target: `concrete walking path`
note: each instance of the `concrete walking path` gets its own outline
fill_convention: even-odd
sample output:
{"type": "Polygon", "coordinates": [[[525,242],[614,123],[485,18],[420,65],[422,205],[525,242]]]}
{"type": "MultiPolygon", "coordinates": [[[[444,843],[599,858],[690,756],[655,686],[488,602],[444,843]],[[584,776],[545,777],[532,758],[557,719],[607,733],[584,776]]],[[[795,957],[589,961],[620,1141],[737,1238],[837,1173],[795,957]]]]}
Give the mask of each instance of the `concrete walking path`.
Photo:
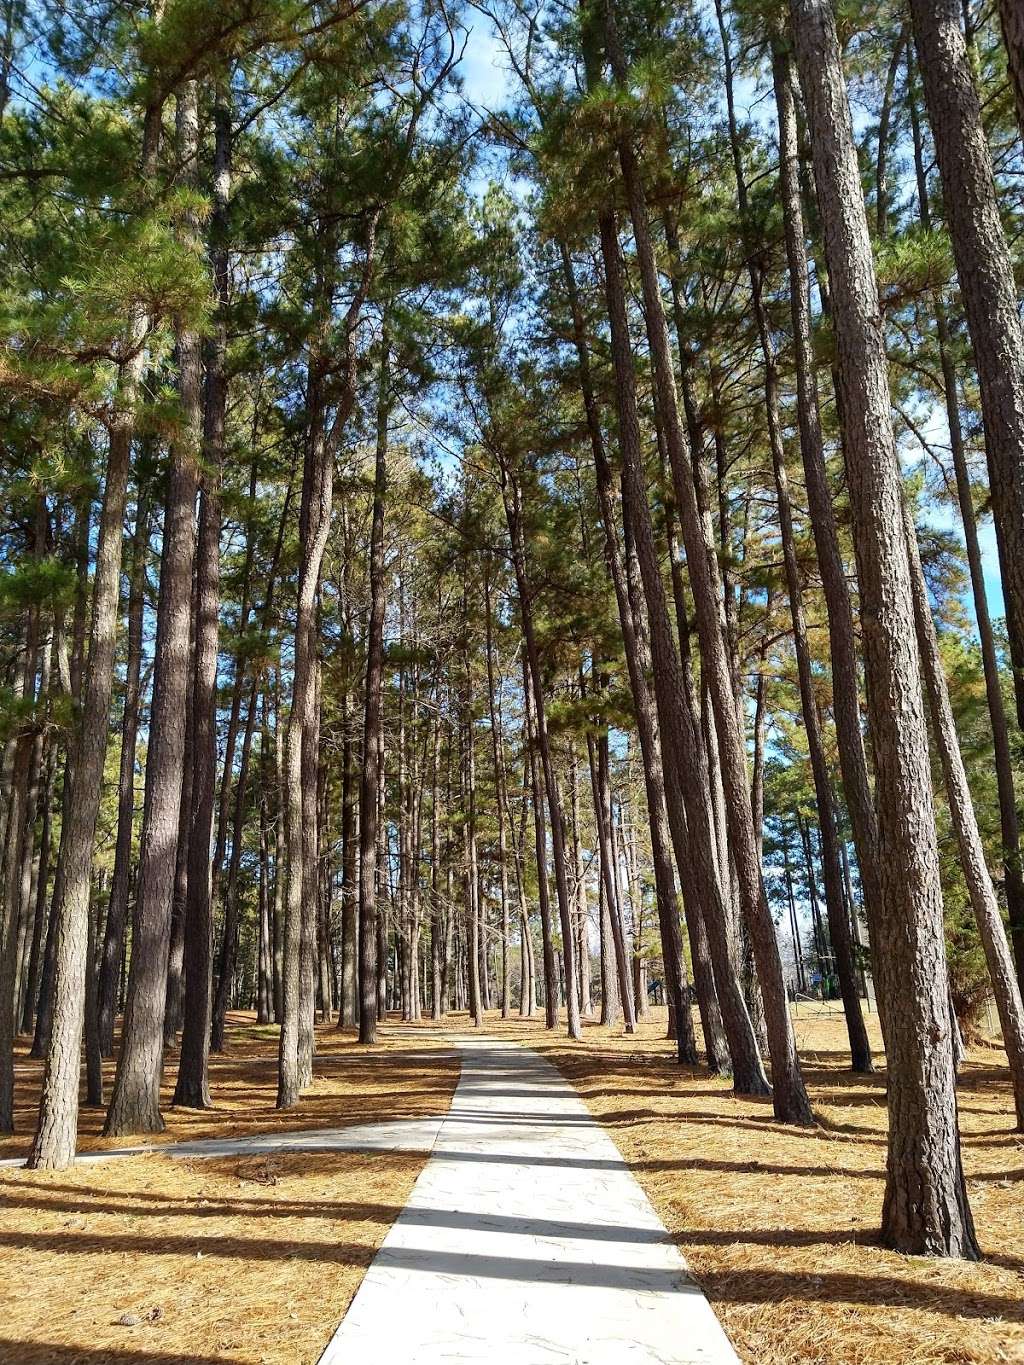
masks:
{"type": "Polygon", "coordinates": [[[612,1141],[557,1070],[531,1049],[496,1041],[452,1039],[464,1058],[462,1076],[429,1158],[404,1209],[388,1233],[320,1365],[344,1365],[379,1359],[392,1365],[727,1365],[738,1360],[707,1300],[689,1276],[683,1258],[612,1141]]]}

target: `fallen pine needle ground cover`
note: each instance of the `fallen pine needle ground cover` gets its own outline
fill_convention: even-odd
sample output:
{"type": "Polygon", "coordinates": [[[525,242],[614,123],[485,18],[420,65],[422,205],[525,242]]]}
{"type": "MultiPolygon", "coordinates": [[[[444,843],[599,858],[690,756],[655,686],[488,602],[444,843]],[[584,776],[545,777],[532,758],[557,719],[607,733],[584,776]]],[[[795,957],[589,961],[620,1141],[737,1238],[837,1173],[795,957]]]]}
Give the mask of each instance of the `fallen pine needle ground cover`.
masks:
{"type": "MultiPolygon", "coordinates": [[[[178,1048],[168,1050],[163,1076],[162,1113],[166,1126],[164,1133],[138,1138],[101,1138],[105,1110],[82,1107],[79,1117],[79,1151],[90,1151],[129,1145],[264,1134],[424,1117],[447,1112],[460,1069],[458,1059],[441,1041],[385,1036],[373,1047],[359,1045],[353,1032],[326,1025],[317,1025],[315,1079],[295,1109],[276,1109],[278,1026],[255,1024],[253,1014],[239,1011],[228,1015],[227,1051],[210,1057],[212,1110],[176,1109],[171,1105],[178,1063],[178,1048]]],[[[15,1054],[15,1136],[0,1138],[0,1157],[23,1156],[29,1152],[39,1105],[42,1063],[29,1058],[24,1040],[15,1054]]],[[[115,1063],[104,1062],[104,1098],[109,1099],[115,1063]]]]}
{"type": "Polygon", "coordinates": [[[770,1102],[734,1098],[727,1084],[675,1065],[665,1038],[664,1010],[630,1039],[614,1029],[588,1028],[582,1049],[551,1038],[540,1046],[574,1083],[592,1112],[607,1128],[679,1245],[743,1360],[762,1365],[819,1362],[835,1365],[927,1365],[1024,1361],[1024,1136],[1015,1132],[1005,1055],[994,1049],[973,1049],[961,1074],[958,1096],[970,1197],[985,1262],[976,1264],[897,1255],[875,1244],[883,1194],[886,1120],[884,1070],[876,1016],[871,1021],[879,1075],[864,1077],[848,1071],[843,1019],[817,1016],[805,1005],[793,1021],[819,1128],[808,1133],[775,1123],[770,1102]]]}
{"type": "MultiPolygon", "coordinates": [[[[427,1154],[328,1152],[176,1161],[158,1156],[120,1157],[55,1174],[0,1167],[0,1360],[17,1365],[165,1365],[305,1365],[316,1360],[343,1316],[380,1242],[405,1203],[427,1154]]],[[[318,1030],[316,1081],[298,1108],[276,1112],[276,1029],[258,1028],[236,1015],[226,1055],[210,1059],[213,1111],[174,1111],[166,1094],[164,1140],[308,1129],[446,1113],[460,1071],[452,1051],[417,1039],[388,1039],[374,1050],[359,1047],[351,1035],[327,1027],[318,1030]]],[[[5,1144],[4,1155],[20,1155],[28,1148],[36,1063],[24,1063],[19,1075],[21,1133],[5,1144]]],[[[83,1148],[110,1145],[96,1137],[103,1114],[83,1109],[83,1148]]],[[[177,1054],[168,1058],[167,1079],[172,1086],[177,1054]]]]}
{"type": "Polygon", "coordinates": [[[315,1362],[347,1308],[378,1245],[403,1206],[426,1157],[422,1154],[331,1153],[191,1161],[146,1156],[80,1166],[57,1177],[7,1169],[0,1172],[0,1232],[5,1305],[0,1320],[0,1359],[23,1365],[96,1365],[108,1362],[200,1361],[244,1365],[292,1365],[315,1362]]]}
{"type": "MultiPolygon", "coordinates": [[[[878,1071],[871,1077],[850,1072],[844,1023],[833,1008],[800,1004],[793,1023],[819,1127],[800,1131],[775,1123],[770,1101],[737,1099],[726,1082],[675,1064],[664,1008],[654,1009],[633,1037],[586,1020],[581,1045],[543,1029],[543,1019],[505,1020],[487,1015],[484,1033],[527,1042],[558,1065],[614,1140],[678,1244],[744,1362],[759,1365],[975,1365],[1024,1361],[1024,1135],[1015,1132],[1005,1053],[994,1047],[973,1048],[961,1073],[958,1094],[970,1198],[985,1261],[980,1264],[901,1256],[876,1245],[884,1181],[886,1119],[884,1062],[876,1015],[868,1018],[878,1071]]],[[[465,1014],[445,1021],[448,1028],[473,1032],[465,1014]]]]}
{"type": "MultiPolygon", "coordinates": [[[[884,1058],[873,1077],[854,1076],[847,1068],[842,1019],[803,1005],[793,1022],[819,1127],[801,1132],[775,1123],[769,1102],[736,1099],[726,1083],[675,1064],[660,1009],[631,1036],[587,1022],[581,1045],[544,1030],[542,1020],[486,1018],[483,1033],[534,1045],[562,1069],[615,1141],[680,1246],[744,1361],[766,1365],[939,1365],[1024,1362],[1024,1137],[1014,1132],[1005,1056],[995,1048],[973,1048],[960,1078],[959,1103],[970,1196],[985,1261],[978,1265],[899,1256],[876,1245],[885,1161],[884,1058]]],[[[0,1359],[28,1365],[169,1365],[195,1360],[210,1365],[297,1365],[317,1359],[425,1161],[419,1154],[328,1153],[188,1162],[146,1157],[88,1165],[58,1176],[0,1170],[0,1274],[4,1285],[0,1359]]],[[[318,1031],[317,1082],[300,1107],[281,1116],[273,1109],[277,1034],[237,1018],[228,1056],[213,1059],[214,1112],[168,1115],[167,1139],[306,1128],[444,1113],[457,1080],[459,1066],[442,1033],[474,1033],[465,1014],[434,1024],[387,1035],[376,1051],[335,1030],[318,1031]]],[[[98,1146],[99,1115],[84,1113],[85,1146],[98,1146]]],[[[28,1115],[13,1149],[27,1146],[28,1115]]]]}

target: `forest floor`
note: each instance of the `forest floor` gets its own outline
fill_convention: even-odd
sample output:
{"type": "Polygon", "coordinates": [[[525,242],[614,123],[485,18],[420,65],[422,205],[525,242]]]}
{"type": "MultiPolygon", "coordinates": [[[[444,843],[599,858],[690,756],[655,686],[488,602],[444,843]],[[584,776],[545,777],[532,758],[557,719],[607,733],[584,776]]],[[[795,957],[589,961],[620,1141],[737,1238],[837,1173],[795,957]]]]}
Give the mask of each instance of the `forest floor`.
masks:
{"type": "MultiPolygon", "coordinates": [[[[339,1323],[381,1241],[405,1203],[428,1153],[378,1151],[170,1160],[160,1156],[127,1157],[80,1165],[58,1176],[0,1167],[0,1360],[17,1365],[173,1365],[187,1361],[215,1365],[301,1365],[315,1361],[339,1323]]],[[[275,1111],[277,1030],[255,1026],[250,1015],[229,1018],[228,1053],[211,1059],[213,1111],[175,1111],[170,1104],[177,1057],[168,1055],[162,1142],[306,1130],[446,1113],[459,1075],[459,1060],[445,1045],[430,1039],[386,1039],[372,1051],[336,1029],[318,1028],[316,1081],[297,1109],[275,1111]]],[[[0,1156],[26,1153],[37,1104],[40,1065],[21,1056],[18,1067],[18,1136],[3,1141],[0,1156]]],[[[123,1140],[98,1138],[103,1112],[82,1110],[80,1150],[125,1145],[123,1140]]]]}
{"type": "MultiPolygon", "coordinates": [[[[372,1048],[358,1045],[352,1033],[329,1026],[317,1026],[315,1079],[297,1107],[287,1110],[276,1109],[278,1041],[277,1025],[256,1025],[254,1013],[239,1011],[228,1013],[226,1052],[210,1057],[210,1088],[214,1107],[209,1110],[175,1109],[171,1104],[178,1063],[178,1048],[167,1050],[161,1108],[166,1125],[164,1132],[141,1139],[100,1137],[105,1110],[82,1107],[79,1117],[78,1151],[100,1151],[141,1141],[158,1143],[303,1130],[431,1116],[446,1111],[458,1077],[459,1059],[437,1039],[387,1038],[372,1048]]],[[[0,1137],[0,1158],[27,1155],[39,1107],[42,1064],[28,1057],[27,1041],[19,1039],[15,1060],[15,1136],[0,1137]]],[[[109,1099],[115,1063],[104,1062],[104,1098],[109,1099]]]]}
{"type": "Polygon", "coordinates": [[[829,1365],[925,1365],[1024,1361],[1024,1136],[1015,1132],[1005,1054],[992,1047],[973,1048],[960,1076],[959,1107],[970,1198],[985,1260],[981,1265],[902,1256],[875,1245],[884,1183],[886,1117],[884,1067],[876,1015],[868,1024],[880,1071],[869,1077],[848,1070],[844,1022],[833,1010],[802,1003],[793,1020],[818,1127],[806,1132],[775,1123],[770,1102],[736,1098],[726,1083],[677,1065],[665,1036],[665,1009],[656,1009],[632,1037],[596,1024],[585,1024],[583,1047],[546,1033],[541,1021],[486,1019],[485,1032],[523,1039],[559,1066],[612,1137],[676,1241],[743,1360],[764,1365],[814,1361],[829,1365]]]}
{"type": "MultiPolygon", "coordinates": [[[[794,1023],[819,1127],[803,1132],[774,1123],[770,1103],[735,1098],[726,1084],[674,1063],[661,1009],[632,1036],[588,1022],[581,1046],[545,1032],[542,1021],[486,1017],[484,1034],[526,1042],[559,1066],[612,1137],[683,1252],[743,1360],[763,1365],[794,1361],[862,1365],[931,1365],[935,1362],[1024,1362],[1024,1137],[1014,1132],[1005,1058],[994,1048],[972,1048],[959,1085],[965,1168],[984,1261],[978,1265],[899,1256],[875,1245],[885,1161],[884,1073],[859,1077],[846,1070],[842,1018],[802,1005],[794,1023]]],[[[80,1166],[58,1177],[0,1168],[0,1359],[26,1365],[97,1365],[108,1362],[306,1365],[326,1343],[427,1158],[417,1153],[332,1153],[199,1161],[136,1157],[80,1166]]],[[[212,1062],[213,1112],[181,1114],[168,1107],[166,1140],[276,1132],[435,1115],[447,1110],[459,1064],[435,1024],[390,1031],[372,1053],[335,1029],[318,1030],[317,1082],[299,1107],[280,1115],[275,1109],[276,1032],[240,1015],[231,1021],[228,1053],[212,1062]]],[[[38,1065],[20,1057],[20,1136],[3,1144],[0,1155],[24,1154],[37,1101],[38,1065]]],[[[100,1113],[83,1111],[82,1148],[100,1148],[100,1113]]],[[[471,1032],[463,1014],[445,1022],[454,1031],[471,1032]]]]}

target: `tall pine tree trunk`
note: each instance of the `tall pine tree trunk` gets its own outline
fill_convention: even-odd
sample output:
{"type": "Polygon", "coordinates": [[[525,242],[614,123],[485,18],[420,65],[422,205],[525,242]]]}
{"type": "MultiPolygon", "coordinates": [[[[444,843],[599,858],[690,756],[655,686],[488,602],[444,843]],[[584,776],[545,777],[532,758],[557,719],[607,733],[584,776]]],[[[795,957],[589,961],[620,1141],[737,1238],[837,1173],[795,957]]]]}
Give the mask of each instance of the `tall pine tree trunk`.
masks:
{"type": "Polygon", "coordinates": [[[141,706],[140,683],[141,677],[145,563],[148,544],[149,514],[146,494],[140,483],[136,503],[136,523],[133,537],[127,608],[127,653],[118,796],[118,817],[114,864],[98,981],[100,1042],[103,1057],[112,1057],[115,1016],[122,963],[131,878],[133,828],[135,812],[135,785],[136,749],[141,706]]]}
{"type": "MultiPolygon", "coordinates": [[[[648,682],[646,641],[641,639],[631,600],[627,573],[619,544],[614,505],[614,485],[595,396],[582,313],[571,260],[564,245],[560,247],[566,285],[569,296],[587,426],[595,463],[597,488],[605,539],[605,555],[614,588],[637,723],[648,808],[657,904],[670,1009],[685,1001],[682,972],[682,947],[674,870],[672,864],[672,836],[667,808],[666,782],[658,728],[657,707],[648,682]]],[[[702,903],[703,893],[693,889],[686,908],[697,993],[708,1064],[712,1070],[729,1071],[728,1049],[716,991],[702,903]]],[[[678,1035],[681,1049],[689,1046],[685,1027],[678,1035]]],[[[676,823],[685,827],[685,817],[680,806],[676,823]]],[[[680,1051],[680,1061],[694,1061],[680,1051]]]]}
{"type": "Polygon", "coordinates": [[[799,178],[799,158],[790,58],[778,40],[773,40],[773,80],[779,120],[780,178],[796,368],[798,427],[811,524],[828,617],[834,715],[844,793],[851,822],[869,923],[880,897],[875,814],[861,726],[857,651],[850,591],[840,548],[832,495],[826,471],[810,310],[809,273],[799,178]]]}
{"type": "Polygon", "coordinates": [[[317,607],[322,566],[332,519],[335,446],[349,419],[356,397],[356,331],[375,267],[378,206],[367,221],[362,274],[341,324],[341,359],[333,364],[323,351],[333,298],[334,254],[332,232],[325,232],[320,298],[321,315],[309,358],[307,389],[308,425],[300,518],[301,559],[296,618],[292,698],[285,745],[284,811],[287,870],[283,952],[282,1006],[277,1106],[283,1108],[294,1106],[311,1067],[311,1020],[304,1018],[312,1007],[312,955],[308,936],[315,925],[315,858],[311,865],[308,823],[312,796],[304,790],[315,758],[318,713],[316,635],[317,607]],[[327,383],[333,370],[340,370],[339,394],[333,419],[327,420],[327,383]]]}
{"type": "Polygon", "coordinates": [[[499,707],[496,701],[496,691],[491,584],[491,562],[488,558],[484,578],[486,625],[486,651],[488,682],[488,700],[496,799],[496,816],[498,831],[497,850],[499,866],[501,929],[501,1016],[506,1019],[511,1014],[511,977],[509,955],[509,894],[504,789],[505,783],[504,764],[498,718],[499,707]]]}
{"type": "Polygon", "coordinates": [[[357,782],[354,767],[353,718],[350,697],[347,690],[342,699],[342,724],[343,728],[341,753],[342,773],[342,878],[341,885],[342,907],[342,923],[340,1001],[338,1027],[352,1028],[358,1024],[357,954],[358,934],[358,893],[356,883],[357,852],[356,827],[357,782]]]}
{"type": "Polygon", "coordinates": [[[979,383],[991,497],[1004,594],[1019,725],[1024,726],[1024,338],[1011,257],[1000,217],[990,154],[961,21],[959,0],[911,0],[910,7],[921,76],[942,184],[946,215],[979,383]]]}
{"type": "MultiPolygon", "coordinates": [[[[725,66],[728,121],[741,230],[748,253],[747,264],[753,312],[763,361],[765,408],[775,486],[785,577],[791,614],[800,699],[821,832],[826,908],[832,947],[840,987],[854,1071],[869,1072],[874,1069],[861,1006],[850,930],[844,901],[839,842],[831,784],[818,710],[795,538],[780,411],[778,362],[764,299],[764,281],[753,243],[747,240],[750,231],[748,198],[734,108],[732,61],[721,1],[715,1],[725,66]]],[[[760,834],[755,830],[760,858],[760,834]]],[[[755,788],[758,769],[755,762],[755,788]]]]}
{"type": "Polygon", "coordinates": [[[710,773],[691,696],[674,639],[654,539],[642,462],[632,349],[629,338],[625,288],[616,229],[612,215],[606,211],[600,218],[601,243],[616,385],[624,519],[637,559],[647,606],[653,679],[665,772],[668,815],[678,869],[689,896],[700,899],[714,972],[715,984],[737,1092],[747,1094],[768,1094],[769,1088],[731,952],[730,917],[719,869],[718,850],[712,822],[710,773]]]}
{"type": "Polygon", "coordinates": [[[386,334],[383,339],[377,410],[377,433],[369,565],[370,614],[368,623],[363,738],[363,759],[359,793],[359,887],[358,910],[359,985],[359,1038],[361,1043],[377,1042],[378,980],[386,964],[378,959],[377,854],[378,845],[379,765],[383,669],[383,638],[386,597],[384,554],[385,503],[388,485],[389,372],[386,334]]]}
{"type": "MultiPolygon", "coordinates": [[[[619,161],[628,202],[641,275],[647,329],[655,375],[656,399],[665,435],[686,552],[701,651],[702,679],[707,679],[712,700],[726,800],[729,835],[744,923],[753,949],[763,1004],[772,1068],[773,1110],[780,1121],[807,1124],[813,1121],[797,1055],[775,929],[761,877],[748,794],[744,743],[739,727],[734,682],[724,642],[721,604],[723,597],[717,558],[697,500],[691,456],[680,418],[663,304],[640,169],[632,143],[625,137],[618,142],[619,161]]],[[[613,0],[607,0],[606,37],[616,82],[624,83],[628,76],[618,42],[613,0]]]]}
{"type": "MultiPolygon", "coordinates": [[[[1005,894],[1019,987],[1024,990],[1024,871],[1022,867],[1019,822],[1011,746],[1000,668],[990,612],[971,481],[960,415],[958,384],[944,299],[938,289],[934,296],[935,327],[941,368],[948,429],[980,644],[993,743],[1003,856],[1005,894]]],[[[913,85],[908,102],[913,140],[921,227],[931,229],[931,216],[921,131],[913,85]]]]}
{"type": "MultiPolygon", "coordinates": [[[[51,919],[53,926],[53,975],[46,997],[50,1020],[39,1122],[28,1165],[34,1168],[62,1170],[73,1164],[76,1141],[81,1044],[84,1024],[90,908],[89,901],[94,838],[101,796],[114,668],[125,503],[136,408],[144,365],[147,319],[141,306],[134,311],[126,333],[128,356],[119,369],[116,411],[111,423],[104,497],[98,536],[89,636],[90,644],[73,759],[69,751],[66,797],[51,919]]],[[[154,101],[145,113],[141,167],[143,183],[155,178],[160,140],[162,104],[154,101]]]]}
{"type": "MultiPolygon", "coordinates": [[[[162,1072],[167,960],[185,752],[186,692],[190,682],[189,659],[192,581],[195,550],[195,503],[202,432],[201,343],[197,330],[179,323],[176,328],[181,411],[180,431],[172,446],[165,507],[154,672],[137,899],[122,1046],[104,1132],[107,1136],[163,1131],[159,1104],[162,1072]]],[[[195,177],[198,152],[198,90],[195,82],[187,82],[177,99],[177,151],[180,164],[195,177]]],[[[190,207],[182,216],[181,233],[192,244],[198,235],[198,214],[190,207]]]]}
{"type": "Polygon", "coordinates": [[[214,211],[211,223],[211,263],[219,311],[208,352],[204,428],[204,460],[197,549],[195,653],[192,714],[193,730],[192,822],[190,831],[188,885],[185,918],[185,986],[183,1030],[174,1104],[204,1109],[210,1105],[208,1067],[211,1015],[213,938],[212,847],[217,771],[217,696],[218,618],[220,601],[221,469],[225,442],[227,322],[225,312],[229,302],[228,209],[231,168],[231,113],[222,90],[214,108],[214,211]]]}
{"type": "Polygon", "coordinates": [[[542,949],[546,1028],[553,1029],[558,1026],[558,976],[551,930],[551,918],[547,838],[542,788],[536,746],[533,700],[528,661],[523,657],[523,677],[525,732],[525,740],[528,753],[529,782],[534,821],[535,845],[538,885],[538,897],[542,936],[542,949]]]}
{"type": "Polygon", "coordinates": [[[606,730],[595,736],[589,732],[587,738],[595,819],[598,837],[599,865],[608,909],[618,993],[626,1033],[635,1033],[636,1019],[615,866],[611,825],[611,797],[609,779],[608,735],[606,730]]]}
{"type": "Polygon", "coordinates": [[[892,428],[888,374],[870,240],[834,16],[827,0],[790,0],[797,59],[808,112],[818,198],[830,281],[845,452],[857,559],[871,739],[875,758],[881,902],[871,924],[886,1040],[889,1084],[888,1159],[882,1230],[886,1243],[905,1253],[978,1256],[961,1163],[940,886],[920,661],[917,649],[899,470],[892,428]]]}
{"type": "Polygon", "coordinates": [[[565,824],[547,726],[542,672],[534,625],[532,598],[527,569],[521,491],[514,471],[503,461],[501,468],[501,483],[518,592],[526,659],[532,693],[538,755],[543,776],[551,829],[551,843],[562,940],[562,956],[565,968],[566,988],[567,1031],[570,1038],[577,1039],[581,1036],[576,978],[576,953],[574,947],[564,832],[565,824]]]}
{"type": "Polygon", "coordinates": [[[1024,1130],[1024,1009],[999,906],[985,859],[984,850],[964,767],[920,558],[916,533],[908,508],[904,512],[917,634],[932,720],[932,731],[941,761],[951,818],[960,851],[960,861],[983,947],[1009,1065],[1018,1130],[1024,1130]]]}

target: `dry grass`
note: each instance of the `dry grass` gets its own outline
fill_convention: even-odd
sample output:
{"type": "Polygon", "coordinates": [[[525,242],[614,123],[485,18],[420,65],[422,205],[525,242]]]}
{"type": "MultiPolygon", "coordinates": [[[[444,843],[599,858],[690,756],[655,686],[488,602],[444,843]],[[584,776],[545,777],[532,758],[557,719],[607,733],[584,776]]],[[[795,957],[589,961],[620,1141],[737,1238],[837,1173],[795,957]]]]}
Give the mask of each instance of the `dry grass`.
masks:
{"type": "MultiPolygon", "coordinates": [[[[79,1166],[59,1175],[0,1168],[0,1359],[16,1365],[166,1365],[185,1361],[224,1365],[305,1365],[317,1358],[350,1302],[376,1249],[403,1205],[427,1157],[413,1153],[325,1153],[188,1161],[145,1156],[79,1166]]],[[[336,1126],[446,1113],[459,1073],[458,1059],[445,1045],[426,1039],[388,1039],[371,1052],[337,1029],[319,1029],[315,1084],[297,1109],[276,1112],[276,1029],[258,1028],[246,1016],[236,1016],[229,1031],[229,1054],[211,1061],[214,1110],[174,1111],[166,1094],[166,1140],[336,1126]]],[[[38,1099],[39,1067],[22,1059],[18,1067],[19,1135],[5,1144],[5,1155],[25,1152],[38,1099]]],[[[102,1148],[100,1111],[83,1111],[83,1148],[102,1148]]],[[[169,1057],[166,1077],[172,1085],[177,1057],[169,1057]]]]}
{"type": "Polygon", "coordinates": [[[609,1131],[680,1246],[743,1359],[763,1365],[812,1361],[840,1365],[930,1365],[934,1363],[1024,1361],[1024,1138],[1014,1132],[1005,1057],[993,1049],[973,1049],[960,1083],[960,1112],[971,1201],[985,1260],[981,1265],[900,1256],[874,1245],[883,1189],[886,1119],[883,1076],[859,1077],[846,1070],[843,1023],[802,1008],[795,1027],[819,1127],[807,1133],[776,1124],[769,1102],[738,1099],[724,1083],[675,1065],[664,1037],[664,1017],[641,1024],[638,1036],[626,1039],[619,1030],[588,1026],[582,1048],[550,1036],[530,1040],[559,1065],[609,1131]]]}

